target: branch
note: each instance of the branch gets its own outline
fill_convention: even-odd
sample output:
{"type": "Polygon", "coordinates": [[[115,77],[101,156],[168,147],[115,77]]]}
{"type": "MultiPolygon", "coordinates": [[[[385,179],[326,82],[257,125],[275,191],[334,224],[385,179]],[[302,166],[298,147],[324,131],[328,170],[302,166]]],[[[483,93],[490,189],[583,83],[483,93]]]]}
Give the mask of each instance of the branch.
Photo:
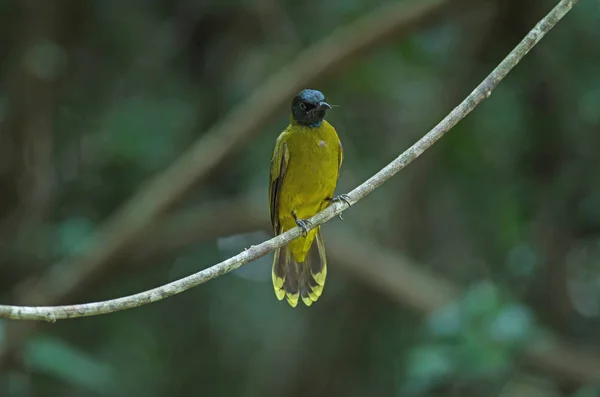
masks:
{"type": "Polygon", "coordinates": [[[18,293],[17,304],[59,304],[68,299],[88,281],[93,279],[132,244],[143,236],[148,226],[179,199],[199,181],[208,175],[231,154],[240,148],[283,108],[297,91],[314,81],[334,72],[339,72],[340,68],[370,48],[396,35],[409,32],[440,14],[446,5],[452,4],[449,0],[422,0],[413,2],[396,2],[383,6],[353,23],[336,31],[321,42],[301,53],[298,58],[265,83],[244,103],[236,108],[221,122],[211,128],[168,168],[143,187],[108,219],[92,238],[89,250],[82,256],[67,258],[55,264],[40,279],[28,280],[16,289],[25,293],[18,293]]]}
{"type": "MultiPolygon", "coordinates": [[[[299,237],[301,233],[299,226],[256,246],[251,247],[243,252],[227,260],[192,275],[141,293],[105,301],[75,305],[33,307],[0,305],[0,318],[23,320],[40,320],[53,321],[60,319],[83,317],[110,313],[133,308],[158,301],[185,291],[234,270],[247,263],[263,256],[299,237]]],[[[380,171],[348,194],[351,203],[354,204],[369,194],[413,161],[437,141],[484,100],[490,96],[491,92],[498,84],[541,39],[575,4],[578,0],[562,0],[548,15],[537,24],[517,46],[477,87],[467,98],[421,139],[380,171]]],[[[199,160],[192,158],[207,148],[192,148],[192,157],[187,154],[177,163],[159,178],[159,182],[166,178],[177,178],[179,173],[189,176],[199,160]]],[[[325,223],[345,210],[345,203],[335,203],[309,220],[312,228],[325,223]]],[[[133,216],[140,208],[129,208],[128,204],[121,216],[129,220],[123,225],[128,235],[137,235],[142,223],[133,216]]],[[[152,218],[155,211],[162,208],[170,199],[158,199],[158,205],[142,209],[143,219],[152,218]]],[[[156,191],[161,183],[156,183],[148,188],[148,195],[164,196],[164,192],[156,191]]],[[[106,236],[109,243],[116,237],[106,236]]],[[[176,192],[184,190],[185,186],[181,186],[176,192]]],[[[121,246],[116,241],[113,246],[121,246]]]]}

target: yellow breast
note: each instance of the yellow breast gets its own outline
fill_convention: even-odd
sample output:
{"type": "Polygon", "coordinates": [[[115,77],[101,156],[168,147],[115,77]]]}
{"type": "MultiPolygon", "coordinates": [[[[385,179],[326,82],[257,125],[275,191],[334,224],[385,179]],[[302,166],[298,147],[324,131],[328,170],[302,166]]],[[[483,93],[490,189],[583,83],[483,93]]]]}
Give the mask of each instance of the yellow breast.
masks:
{"type": "MultiPolygon", "coordinates": [[[[295,212],[299,219],[308,219],[329,205],[327,199],[332,199],[337,182],[341,149],[339,139],[333,126],[324,120],[319,127],[309,127],[293,125],[287,131],[284,140],[289,152],[289,159],[279,195],[279,207],[278,216],[284,231],[293,228],[296,224],[291,212],[295,212]]],[[[290,244],[291,251],[298,261],[302,263],[317,230],[312,230],[306,238],[299,238],[290,244]]]]}

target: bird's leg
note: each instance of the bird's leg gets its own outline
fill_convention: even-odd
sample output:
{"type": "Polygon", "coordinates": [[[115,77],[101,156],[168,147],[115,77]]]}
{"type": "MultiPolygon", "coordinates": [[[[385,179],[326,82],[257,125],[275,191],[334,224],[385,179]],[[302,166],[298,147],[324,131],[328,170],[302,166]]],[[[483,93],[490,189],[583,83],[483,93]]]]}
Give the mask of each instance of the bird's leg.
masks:
{"type": "MultiPolygon", "coordinates": [[[[342,194],[332,198],[328,198],[325,200],[332,202],[338,202],[342,201],[346,203],[349,206],[347,207],[351,207],[350,199],[348,195],[346,194],[342,194]]],[[[343,219],[341,213],[337,215],[342,221],[343,219]]]]}
{"type": "Polygon", "coordinates": [[[295,211],[292,211],[292,215],[297,225],[303,230],[302,233],[303,237],[306,237],[308,233],[308,229],[310,226],[310,222],[307,220],[303,220],[298,218],[295,211]]]}

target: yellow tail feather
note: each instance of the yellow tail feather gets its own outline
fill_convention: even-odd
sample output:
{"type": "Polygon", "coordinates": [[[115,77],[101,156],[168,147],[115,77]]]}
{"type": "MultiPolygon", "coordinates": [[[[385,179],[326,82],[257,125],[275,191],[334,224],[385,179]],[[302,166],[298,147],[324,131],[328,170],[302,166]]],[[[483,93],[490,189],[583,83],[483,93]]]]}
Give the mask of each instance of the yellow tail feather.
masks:
{"type": "Polygon", "coordinates": [[[287,246],[276,250],[272,268],[272,280],[276,297],[280,301],[285,297],[290,306],[296,307],[300,296],[305,306],[310,306],[319,299],[322,294],[327,274],[327,263],[325,253],[325,248],[322,237],[320,227],[317,231],[315,239],[304,262],[296,262],[287,246]]]}

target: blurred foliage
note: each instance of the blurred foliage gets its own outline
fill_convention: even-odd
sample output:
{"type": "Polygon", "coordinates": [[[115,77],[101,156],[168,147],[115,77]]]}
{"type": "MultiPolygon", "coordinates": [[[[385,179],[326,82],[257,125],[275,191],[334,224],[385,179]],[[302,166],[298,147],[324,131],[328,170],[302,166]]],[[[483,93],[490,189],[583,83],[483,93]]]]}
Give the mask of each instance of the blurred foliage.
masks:
{"type": "MultiPolygon", "coordinates": [[[[270,256],[179,296],[135,310],[47,325],[26,343],[14,359],[0,364],[0,395],[5,396],[297,396],[600,396],[598,385],[575,384],[525,366],[519,353],[528,344],[560,337],[598,355],[600,325],[600,73],[600,2],[584,0],[550,33],[479,108],[421,158],[346,214],[343,226],[358,231],[387,249],[412,257],[420,266],[465,287],[460,299],[431,314],[416,313],[332,262],[324,297],[310,309],[292,309],[275,300],[270,282],[270,256]]],[[[94,230],[139,187],[159,173],[274,72],[284,67],[295,55],[344,24],[356,20],[385,1],[345,0],[318,2],[219,0],[86,1],[50,0],[43,2],[4,0],[0,2],[0,296],[3,303],[14,302],[21,282],[40,274],[62,256],[83,254],[94,230]]],[[[346,154],[338,191],[349,191],[409,146],[466,96],[556,1],[479,0],[451,8],[443,17],[340,67],[339,73],[317,85],[337,107],[327,116],[340,132],[346,154]]],[[[270,236],[262,231],[246,233],[233,222],[229,232],[134,263],[126,259],[110,267],[72,300],[84,302],[130,294],[182,277],[231,256],[270,236]]],[[[289,118],[284,111],[242,150],[229,158],[179,205],[185,208],[247,196],[249,191],[267,206],[267,173],[273,143],[289,118]]],[[[7,321],[0,321],[0,349],[10,343],[7,321]]]]}

